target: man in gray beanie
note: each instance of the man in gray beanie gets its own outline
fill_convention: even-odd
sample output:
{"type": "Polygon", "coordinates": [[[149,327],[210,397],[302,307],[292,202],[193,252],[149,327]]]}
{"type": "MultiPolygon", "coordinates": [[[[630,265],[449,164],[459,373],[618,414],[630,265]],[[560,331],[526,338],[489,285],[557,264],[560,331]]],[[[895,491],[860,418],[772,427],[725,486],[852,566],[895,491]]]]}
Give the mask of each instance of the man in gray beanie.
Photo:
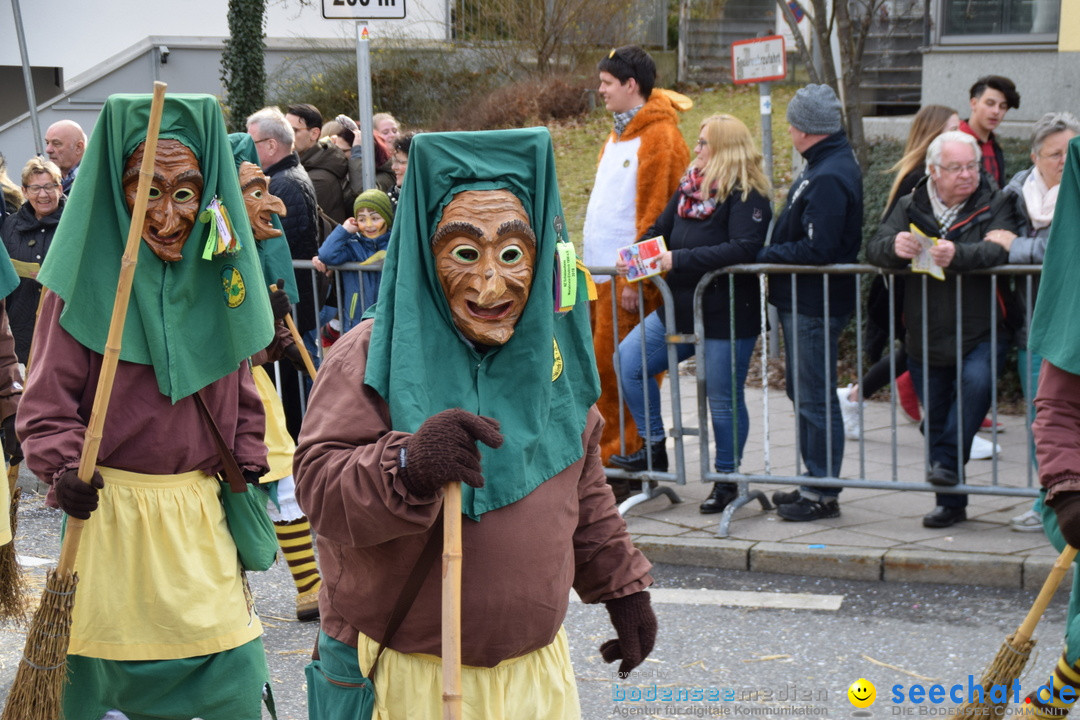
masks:
{"type": "MultiPolygon", "coordinates": [[[[788,105],[787,118],[794,148],[805,158],[805,165],[789,191],[786,205],[775,225],[770,244],[758,253],[758,262],[803,265],[824,265],[856,262],[861,242],[863,212],[861,171],[842,127],[841,105],[831,86],[812,84],[798,90],[788,105]]],[[[806,477],[838,477],[843,457],[844,430],[837,392],[836,362],[838,337],[850,319],[857,300],[853,275],[833,275],[826,286],[820,274],[769,274],[769,300],[778,311],[785,341],[786,392],[798,407],[797,429],[802,461],[806,477]]],[[[840,516],[837,498],[841,489],[804,485],[795,491],[773,493],[779,516],[788,521],[806,521],[840,516]]]]}

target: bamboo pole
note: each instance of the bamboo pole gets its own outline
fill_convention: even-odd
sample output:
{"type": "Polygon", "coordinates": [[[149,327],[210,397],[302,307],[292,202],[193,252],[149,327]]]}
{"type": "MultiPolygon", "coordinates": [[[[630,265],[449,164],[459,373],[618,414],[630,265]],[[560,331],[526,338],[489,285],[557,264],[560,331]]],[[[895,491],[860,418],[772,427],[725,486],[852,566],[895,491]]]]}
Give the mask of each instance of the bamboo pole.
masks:
{"type": "MultiPolygon", "coordinates": [[[[27,635],[26,646],[1,720],[53,720],[60,715],[61,703],[66,676],[66,661],[75,592],[78,579],[74,567],[85,521],[68,516],[64,538],[57,567],[49,573],[44,594],[27,635]]],[[[102,365],[81,454],[78,475],[83,482],[89,482],[95,470],[105,417],[115,377],[132,284],[153,175],[159,129],[165,97],[166,83],[155,82],[143,158],[140,169],[138,186],[119,276],[102,365]]]]}
{"type": "MultiPolygon", "coordinates": [[[[287,314],[284,319],[287,327],[289,329],[295,344],[298,348],[305,366],[311,379],[314,380],[316,376],[316,369],[291,314],[287,314]]],[[[275,293],[278,289],[276,283],[270,285],[270,290],[275,293]]]]}
{"type": "Polygon", "coordinates": [[[442,590],[442,632],[443,720],[460,720],[462,714],[461,659],[461,581],[462,541],[461,486],[459,482],[450,482],[445,487],[443,503],[444,525],[443,577],[442,590]]]}

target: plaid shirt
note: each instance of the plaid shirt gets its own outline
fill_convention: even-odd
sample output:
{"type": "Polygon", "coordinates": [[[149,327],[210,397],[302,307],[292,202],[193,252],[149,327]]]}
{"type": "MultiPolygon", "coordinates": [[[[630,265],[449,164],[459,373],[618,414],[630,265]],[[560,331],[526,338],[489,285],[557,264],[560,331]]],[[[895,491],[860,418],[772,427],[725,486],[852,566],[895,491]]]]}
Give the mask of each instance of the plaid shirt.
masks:
{"type": "Polygon", "coordinates": [[[639,105],[625,112],[619,113],[614,113],[614,131],[617,137],[621,137],[622,133],[643,105],[639,105]]]}

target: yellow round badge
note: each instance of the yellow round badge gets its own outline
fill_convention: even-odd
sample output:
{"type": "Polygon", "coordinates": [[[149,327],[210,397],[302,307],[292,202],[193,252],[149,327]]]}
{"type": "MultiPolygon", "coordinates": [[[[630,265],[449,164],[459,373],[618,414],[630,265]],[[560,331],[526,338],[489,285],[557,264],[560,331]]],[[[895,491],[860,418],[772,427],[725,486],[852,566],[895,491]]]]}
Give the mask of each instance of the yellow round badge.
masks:
{"type": "Polygon", "coordinates": [[[238,270],[230,265],[225,265],[222,270],[221,275],[225,302],[229,308],[235,308],[242,304],[246,297],[246,288],[243,279],[238,270]]]}
{"type": "Polygon", "coordinates": [[[554,353],[552,375],[552,382],[554,382],[562,373],[564,365],[563,359],[556,340],[553,337],[553,343],[554,353]]]}
{"type": "Polygon", "coordinates": [[[874,685],[864,678],[860,678],[851,685],[848,689],[848,697],[851,704],[857,708],[866,708],[873,704],[876,698],[876,689],[874,685]]]}

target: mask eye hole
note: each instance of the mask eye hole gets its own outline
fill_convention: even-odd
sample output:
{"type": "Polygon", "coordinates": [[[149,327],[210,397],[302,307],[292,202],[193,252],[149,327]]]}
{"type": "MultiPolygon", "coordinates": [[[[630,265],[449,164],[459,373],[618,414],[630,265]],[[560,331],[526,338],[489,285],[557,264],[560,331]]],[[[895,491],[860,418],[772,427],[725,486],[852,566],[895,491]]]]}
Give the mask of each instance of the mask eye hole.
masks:
{"type": "Polygon", "coordinates": [[[524,253],[521,247],[515,245],[504,248],[500,253],[499,258],[501,262],[507,265],[511,265],[519,263],[524,257],[524,253]]]}
{"type": "Polygon", "coordinates": [[[263,190],[255,189],[250,192],[251,197],[258,199],[262,199],[263,195],[263,190]]]}
{"type": "Polygon", "coordinates": [[[148,198],[151,200],[159,199],[163,194],[160,188],[153,186],[150,187],[148,198]]]}
{"type": "Polygon", "coordinates": [[[452,250],[450,254],[456,259],[461,262],[471,264],[477,262],[480,256],[479,252],[476,248],[469,245],[460,245],[452,250]]]}
{"type": "Polygon", "coordinates": [[[183,203],[189,202],[195,198],[195,192],[188,188],[182,188],[177,190],[173,194],[173,198],[176,202],[183,203]]]}

